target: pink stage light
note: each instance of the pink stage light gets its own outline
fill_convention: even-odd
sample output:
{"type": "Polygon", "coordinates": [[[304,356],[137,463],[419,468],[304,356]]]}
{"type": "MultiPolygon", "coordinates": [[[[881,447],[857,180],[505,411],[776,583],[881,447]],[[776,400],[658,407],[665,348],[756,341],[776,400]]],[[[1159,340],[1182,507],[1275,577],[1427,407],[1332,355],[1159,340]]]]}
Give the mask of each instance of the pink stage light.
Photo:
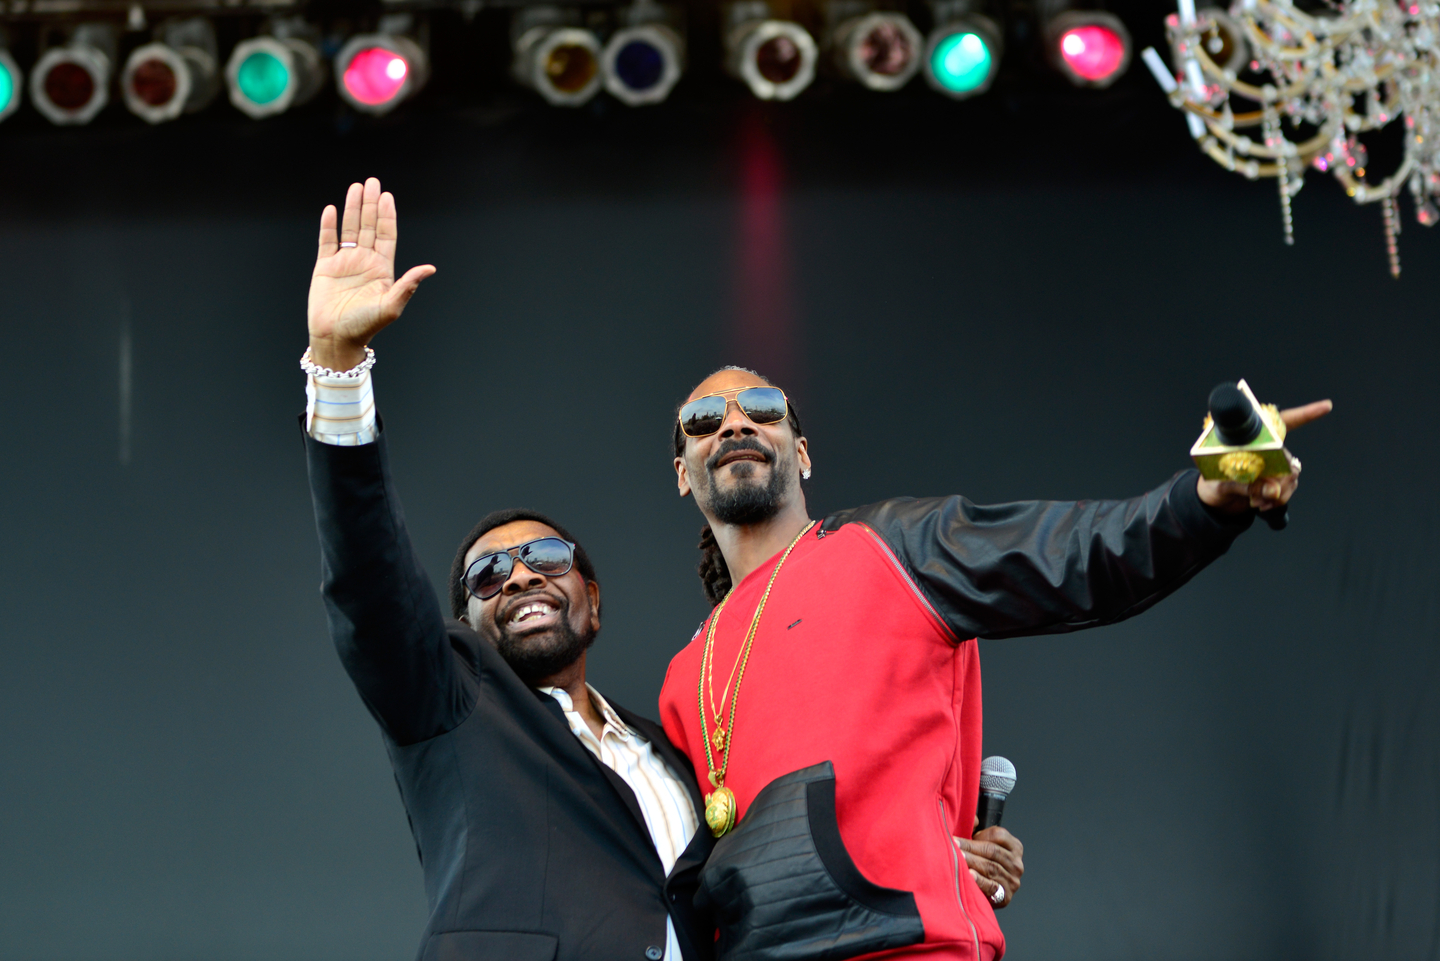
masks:
{"type": "Polygon", "coordinates": [[[1126,51],[1126,41],[1114,31],[1104,26],[1092,24],[1073,28],[1064,32],[1059,41],[1060,52],[1066,63],[1075,73],[1086,80],[1099,82],[1107,79],[1121,67],[1125,59],[1126,51]]]}
{"type": "Polygon", "coordinates": [[[409,72],[409,67],[405,59],[394,52],[380,47],[371,47],[360,51],[352,58],[343,75],[343,82],[346,89],[353,98],[363,104],[376,105],[387,103],[399,93],[409,72]]]}

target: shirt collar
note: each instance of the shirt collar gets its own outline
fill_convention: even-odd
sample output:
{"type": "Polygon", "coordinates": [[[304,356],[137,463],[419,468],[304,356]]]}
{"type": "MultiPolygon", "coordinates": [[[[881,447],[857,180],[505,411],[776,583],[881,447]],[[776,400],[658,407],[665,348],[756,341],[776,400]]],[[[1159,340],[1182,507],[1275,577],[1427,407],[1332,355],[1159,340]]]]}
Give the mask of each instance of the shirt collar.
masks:
{"type": "MultiPolygon", "coordinates": [[[[627,737],[635,733],[613,709],[598,691],[587,683],[586,687],[607,728],[613,728],[615,733],[622,737],[627,737]]],[[[538,690],[553,697],[560,705],[565,713],[578,715],[569,693],[562,688],[550,686],[541,686],[538,690]]]]}

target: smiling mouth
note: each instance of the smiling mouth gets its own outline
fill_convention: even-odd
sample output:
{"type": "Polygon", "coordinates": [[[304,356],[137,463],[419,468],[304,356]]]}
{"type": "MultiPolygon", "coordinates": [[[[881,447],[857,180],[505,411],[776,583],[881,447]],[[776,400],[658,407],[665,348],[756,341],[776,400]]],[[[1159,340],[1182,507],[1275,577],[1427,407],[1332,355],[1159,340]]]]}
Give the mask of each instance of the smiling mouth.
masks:
{"type": "Polygon", "coordinates": [[[717,464],[717,469],[733,463],[744,462],[750,462],[765,463],[769,460],[761,454],[757,452],[747,450],[743,450],[727,454],[721,457],[717,464]]]}
{"type": "Polygon", "coordinates": [[[544,600],[538,600],[521,604],[507,620],[507,626],[514,627],[522,626],[547,617],[558,612],[558,608],[551,602],[544,600]]]}

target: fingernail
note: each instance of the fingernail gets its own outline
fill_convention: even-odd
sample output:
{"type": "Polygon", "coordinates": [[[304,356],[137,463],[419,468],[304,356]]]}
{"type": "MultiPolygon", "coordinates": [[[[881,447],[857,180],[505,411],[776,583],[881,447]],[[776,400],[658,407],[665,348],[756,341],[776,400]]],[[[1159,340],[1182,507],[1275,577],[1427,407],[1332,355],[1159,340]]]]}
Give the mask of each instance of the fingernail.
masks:
{"type": "Polygon", "coordinates": [[[978,873],[972,870],[968,873],[970,873],[973,879],[978,883],[979,879],[978,873]]]}

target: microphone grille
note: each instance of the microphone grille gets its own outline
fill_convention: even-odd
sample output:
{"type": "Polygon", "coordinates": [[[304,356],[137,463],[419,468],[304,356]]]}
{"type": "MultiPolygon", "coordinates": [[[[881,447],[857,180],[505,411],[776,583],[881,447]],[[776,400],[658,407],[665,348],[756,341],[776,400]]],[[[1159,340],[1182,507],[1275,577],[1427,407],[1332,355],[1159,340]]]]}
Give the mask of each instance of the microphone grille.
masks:
{"type": "Polygon", "coordinates": [[[1243,446],[1252,442],[1260,433],[1260,422],[1250,401],[1235,383],[1223,383],[1214,388],[1209,398],[1209,407],[1222,442],[1232,446],[1243,446]]]}
{"type": "Polygon", "coordinates": [[[1016,782],[1016,769],[1008,759],[998,756],[985,758],[981,767],[980,788],[981,792],[1007,796],[1013,789],[1016,782]]]}

